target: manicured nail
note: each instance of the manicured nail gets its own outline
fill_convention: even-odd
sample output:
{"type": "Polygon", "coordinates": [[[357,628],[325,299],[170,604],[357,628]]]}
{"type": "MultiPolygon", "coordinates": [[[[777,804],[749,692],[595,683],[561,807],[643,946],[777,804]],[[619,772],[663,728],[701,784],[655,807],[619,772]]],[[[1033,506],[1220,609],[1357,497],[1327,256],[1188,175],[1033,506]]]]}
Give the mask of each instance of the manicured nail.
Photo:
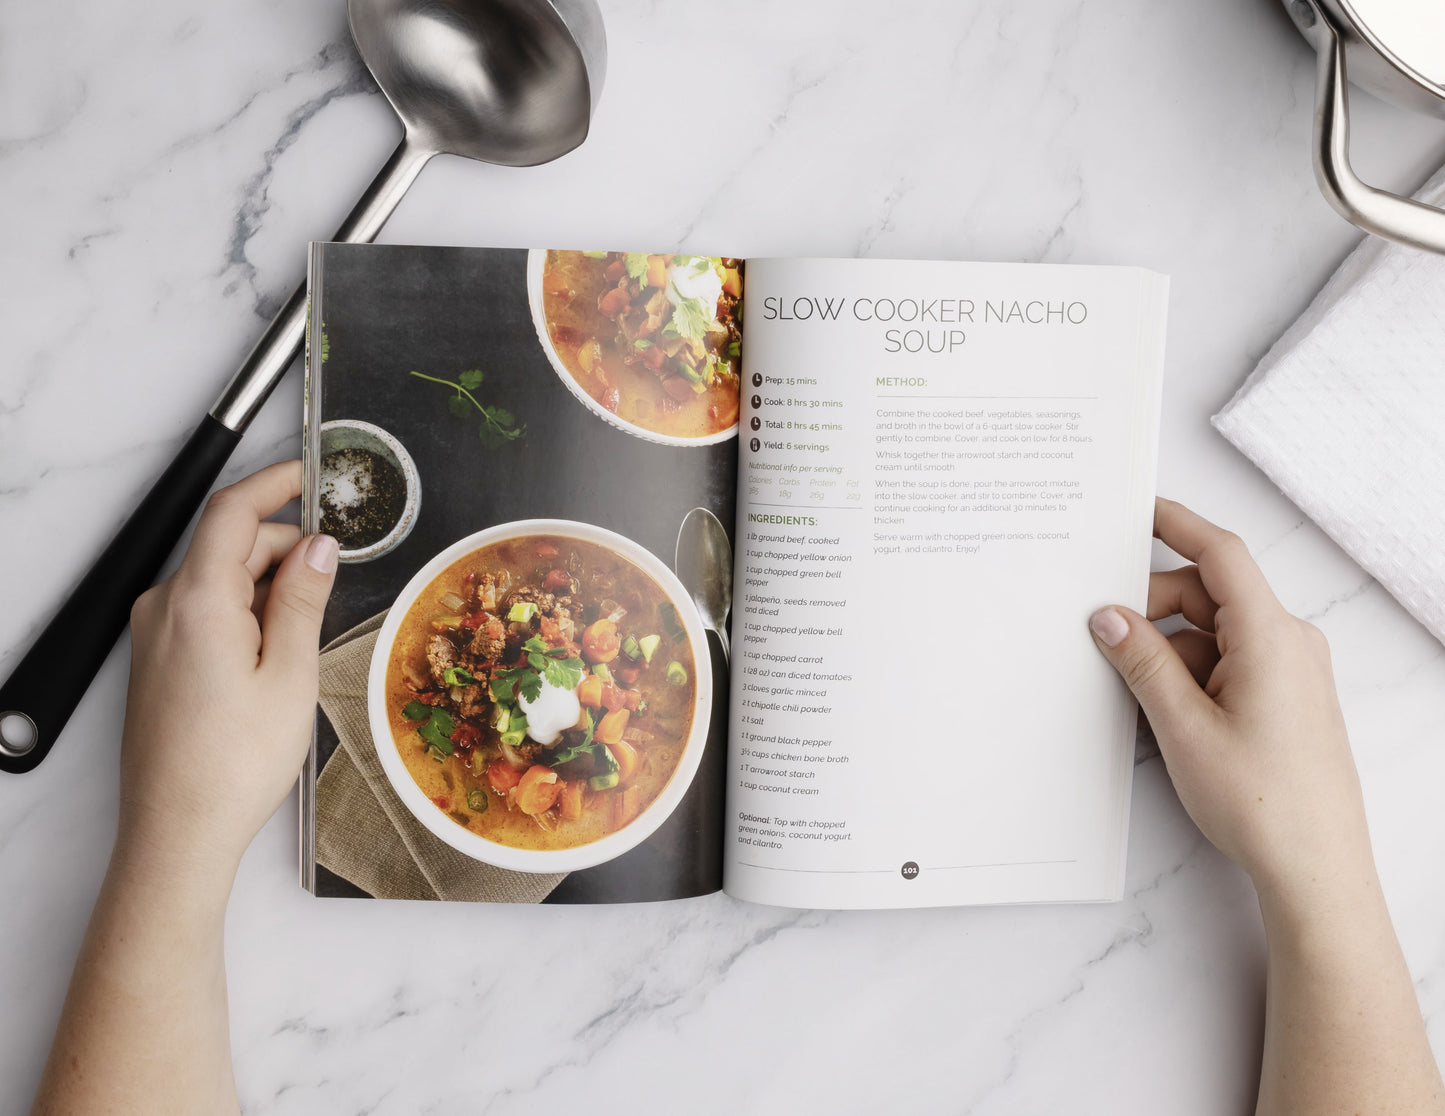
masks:
{"type": "Polygon", "coordinates": [[[1094,613],[1090,620],[1091,630],[1105,645],[1112,648],[1118,644],[1128,635],[1129,627],[1127,620],[1115,608],[1105,608],[1094,613]]]}
{"type": "Polygon", "coordinates": [[[333,537],[325,534],[318,534],[312,538],[307,547],[305,557],[307,565],[324,574],[330,574],[337,568],[339,549],[338,541],[333,537]]]}

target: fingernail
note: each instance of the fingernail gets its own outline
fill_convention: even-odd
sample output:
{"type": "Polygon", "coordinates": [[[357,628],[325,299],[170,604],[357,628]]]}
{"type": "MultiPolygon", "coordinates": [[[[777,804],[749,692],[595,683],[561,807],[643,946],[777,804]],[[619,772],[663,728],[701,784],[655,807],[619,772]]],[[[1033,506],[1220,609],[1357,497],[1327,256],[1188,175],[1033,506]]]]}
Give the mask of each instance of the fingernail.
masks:
{"type": "Polygon", "coordinates": [[[1107,646],[1112,648],[1118,644],[1128,635],[1129,627],[1127,620],[1115,609],[1111,607],[1098,610],[1090,619],[1090,627],[1094,634],[1107,646]]]}
{"type": "Polygon", "coordinates": [[[333,537],[325,534],[318,534],[312,538],[307,547],[304,560],[308,566],[324,574],[330,574],[336,570],[338,561],[339,547],[337,540],[333,537]]]}

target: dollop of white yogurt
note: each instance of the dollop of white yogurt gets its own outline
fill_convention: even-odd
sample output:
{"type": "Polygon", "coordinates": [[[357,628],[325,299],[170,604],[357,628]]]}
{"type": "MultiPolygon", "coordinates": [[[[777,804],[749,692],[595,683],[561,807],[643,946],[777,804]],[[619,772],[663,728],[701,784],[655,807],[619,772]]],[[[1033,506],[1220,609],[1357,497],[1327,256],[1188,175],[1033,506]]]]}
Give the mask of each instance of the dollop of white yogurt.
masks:
{"type": "Polygon", "coordinates": [[[572,728],[580,718],[581,708],[575,689],[558,688],[543,677],[539,695],[535,701],[529,702],[525,696],[518,695],[518,704],[527,718],[527,735],[538,744],[549,746],[555,744],[563,731],[572,728]]]}
{"type": "Polygon", "coordinates": [[[708,257],[693,257],[685,256],[677,258],[669,268],[666,289],[667,298],[674,306],[686,300],[700,300],[709,307],[714,309],[722,293],[722,279],[708,257]]]}

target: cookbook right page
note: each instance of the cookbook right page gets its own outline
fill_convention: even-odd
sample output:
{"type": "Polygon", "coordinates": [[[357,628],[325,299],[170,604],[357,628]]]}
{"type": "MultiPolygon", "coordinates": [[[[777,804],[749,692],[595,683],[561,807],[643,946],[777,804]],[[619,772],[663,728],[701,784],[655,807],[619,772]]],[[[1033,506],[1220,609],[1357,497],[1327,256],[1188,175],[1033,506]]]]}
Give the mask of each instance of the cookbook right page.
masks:
{"type": "Polygon", "coordinates": [[[867,260],[749,260],[739,481],[725,889],[738,898],[793,907],[857,908],[1116,899],[1122,890],[1135,715],[1132,698],[1094,646],[1086,624],[1092,610],[1111,601],[1143,609],[1147,588],[1167,279],[1137,268],[867,260]]]}

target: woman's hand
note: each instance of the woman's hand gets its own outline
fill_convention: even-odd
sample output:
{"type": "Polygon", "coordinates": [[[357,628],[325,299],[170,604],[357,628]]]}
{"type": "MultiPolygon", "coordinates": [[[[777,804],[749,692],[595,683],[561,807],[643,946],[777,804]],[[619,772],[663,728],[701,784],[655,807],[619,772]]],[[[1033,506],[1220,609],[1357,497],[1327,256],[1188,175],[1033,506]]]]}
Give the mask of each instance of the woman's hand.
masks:
{"type": "Polygon", "coordinates": [[[1101,650],[1122,675],[1148,717],[1180,799],[1207,838],[1250,874],[1259,893],[1269,952],[1265,1037],[1257,1112],[1261,1116],[1325,1115],[1367,1112],[1445,1113],[1445,1097],[1406,966],[1386,910],[1372,858],[1360,787],[1337,700],[1327,645],[1319,630],[1284,611],[1240,539],[1169,500],[1156,503],[1155,535],[1195,565],[1151,575],[1147,619],[1118,606],[1097,611],[1089,622],[1101,650]],[[1166,638],[1147,621],[1181,614],[1193,626],[1166,638]]]}
{"type": "Polygon", "coordinates": [[[1150,576],[1148,621],[1181,614],[1193,626],[1166,638],[1140,615],[1120,606],[1101,610],[1089,622],[1101,650],[1133,690],[1154,731],[1180,799],[1205,836],[1250,874],[1259,890],[1290,899],[1324,881],[1338,870],[1358,872],[1371,862],[1361,792],[1335,690],[1327,644],[1319,629],[1286,613],[1240,539],[1176,503],[1161,499],[1156,504],[1155,535],[1194,565],[1150,576]]]}
{"type": "Polygon", "coordinates": [[[140,597],[132,612],[132,667],[122,748],[120,816],[116,847],[77,963],[34,1112],[236,1112],[238,1108],[230,1061],[222,939],[226,904],[237,863],[251,839],[284,799],[308,748],[316,704],[319,625],[336,570],[337,542],[324,535],[302,540],[297,527],[262,521],[301,493],[299,461],[267,467],[210,498],[178,573],[140,597]],[[280,562],[269,588],[263,579],[280,562]]]}
{"type": "Polygon", "coordinates": [[[176,575],[143,594],[132,610],[132,664],[121,763],[121,807],[117,855],[137,855],[167,870],[190,870],[227,886],[244,849],[286,796],[307,751],[315,712],[319,628],[336,569],[337,543],[327,535],[303,539],[297,526],[262,521],[301,493],[300,462],[276,464],[212,495],[176,575]],[[262,579],[277,565],[269,590],[262,579]]]}

